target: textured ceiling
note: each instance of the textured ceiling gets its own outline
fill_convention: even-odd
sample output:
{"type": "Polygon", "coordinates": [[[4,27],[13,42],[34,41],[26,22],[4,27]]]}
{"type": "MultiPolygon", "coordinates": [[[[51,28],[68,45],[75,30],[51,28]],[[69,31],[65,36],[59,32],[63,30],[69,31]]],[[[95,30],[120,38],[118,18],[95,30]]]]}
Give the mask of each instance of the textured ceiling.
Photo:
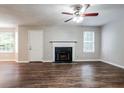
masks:
{"type": "Polygon", "coordinates": [[[86,12],[99,12],[99,16],[95,17],[85,17],[83,22],[79,23],[76,23],[72,21],[67,22],[69,23],[64,23],[64,19],[65,20],[71,17],[70,15],[62,15],[61,12],[66,11],[71,11],[70,5],[68,4],[28,4],[16,5],[11,5],[7,4],[9,5],[0,5],[0,23],[4,22],[5,23],[15,24],[20,25],[75,25],[92,26],[100,26],[117,19],[124,16],[124,11],[123,13],[124,7],[124,5],[123,4],[119,5],[113,4],[114,5],[106,4],[100,4],[94,5],[88,8],[86,12]]]}

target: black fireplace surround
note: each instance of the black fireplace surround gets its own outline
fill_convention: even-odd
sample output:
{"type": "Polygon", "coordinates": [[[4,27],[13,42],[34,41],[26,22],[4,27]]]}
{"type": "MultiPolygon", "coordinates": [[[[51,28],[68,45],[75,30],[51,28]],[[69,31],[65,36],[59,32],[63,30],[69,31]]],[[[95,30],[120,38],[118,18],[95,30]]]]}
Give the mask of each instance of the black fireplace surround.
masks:
{"type": "Polygon", "coordinates": [[[55,62],[58,63],[66,63],[64,62],[68,63],[71,63],[72,61],[72,47],[55,47],[55,62]]]}

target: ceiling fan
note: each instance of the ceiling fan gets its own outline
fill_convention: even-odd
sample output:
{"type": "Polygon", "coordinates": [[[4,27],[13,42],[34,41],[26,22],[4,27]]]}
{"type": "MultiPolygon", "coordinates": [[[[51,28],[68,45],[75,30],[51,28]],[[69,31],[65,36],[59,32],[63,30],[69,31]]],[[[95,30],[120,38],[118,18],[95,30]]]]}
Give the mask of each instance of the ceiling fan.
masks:
{"type": "Polygon", "coordinates": [[[99,13],[86,13],[86,10],[92,5],[88,4],[80,5],[82,4],[78,4],[70,6],[72,7],[74,12],[73,13],[67,12],[62,12],[62,14],[71,15],[72,15],[72,17],[64,21],[64,22],[68,22],[68,21],[72,20],[78,23],[79,22],[83,21],[84,16],[85,17],[89,17],[98,16],[99,13]]]}

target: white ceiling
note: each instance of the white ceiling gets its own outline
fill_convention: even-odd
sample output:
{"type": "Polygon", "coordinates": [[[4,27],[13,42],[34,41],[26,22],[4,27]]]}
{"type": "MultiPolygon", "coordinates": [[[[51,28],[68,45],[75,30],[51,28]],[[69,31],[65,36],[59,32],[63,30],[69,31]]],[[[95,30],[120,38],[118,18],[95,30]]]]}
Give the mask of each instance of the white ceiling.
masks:
{"type": "Polygon", "coordinates": [[[0,5],[0,23],[4,22],[5,23],[11,24],[26,25],[75,25],[92,26],[100,26],[117,19],[124,16],[124,11],[123,13],[124,7],[124,5],[112,5],[108,4],[106,5],[104,4],[100,5],[102,4],[92,6],[87,9],[87,12],[98,12],[99,14],[99,16],[95,17],[85,17],[84,21],[81,23],[75,23],[72,21],[70,21],[66,23],[64,23],[64,19],[65,20],[71,17],[70,15],[62,15],[61,12],[66,11],[71,11],[70,5],[68,4],[34,4],[28,4],[16,5],[11,5],[7,4],[9,5],[0,5]]]}

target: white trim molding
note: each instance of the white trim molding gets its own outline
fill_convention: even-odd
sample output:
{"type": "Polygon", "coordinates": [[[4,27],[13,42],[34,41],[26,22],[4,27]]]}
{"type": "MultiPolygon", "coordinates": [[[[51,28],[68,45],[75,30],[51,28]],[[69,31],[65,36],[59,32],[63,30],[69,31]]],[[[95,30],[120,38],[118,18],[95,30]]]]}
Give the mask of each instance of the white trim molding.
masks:
{"type": "Polygon", "coordinates": [[[101,62],[103,62],[117,67],[124,69],[124,66],[123,66],[113,63],[112,62],[101,59],[101,62]]]}
{"type": "MultiPolygon", "coordinates": [[[[79,62],[92,61],[93,62],[98,61],[102,61],[99,59],[87,59],[85,60],[73,60],[73,62],[79,62]]],[[[51,60],[43,60],[43,62],[50,62],[51,63],[55,61],[51,60]]]]}
{"type": "Polygon", "coordinates": [[[10,61],[14,61],[15,62],[17,60],[0,60],[2,62],[3,61],[7,62],[10,61]]]}
{"type": "Polygon", "coordinates": [[[52,63],[54,61],[52,60],[43,60],[44,64],[45,62],[49,62],[52,63]]]}
{"type": "MultiPolygon", "coordinates": [[[[102,61],[99,59],[87,59],[85,60],[74,60],[74,62],[80,62],[91,61],[95,62],[96,61],[102,61]]],[[[16,61],[14,62],[21,63],[30,63],[30,61],[16,61]]],[[[52,60],[43,60],[42,62],[46,63],[44,62],[50,62],[51,63],[55,61],[52,60]]],[[[10,60],[9,59],[9,61],[10,61],[10,60]]]]}
{"type": "Polygon", "coordinates": [[[77,61],[81,62],[90,61],[102,61],[99,59],[87,59],[83,60],[73,60],[79,62],[77,61]]]}
{"type": "Polygon", "coordinates": [[[15,61],[18,63],[31,63],[28,61],[15,61]]]}

